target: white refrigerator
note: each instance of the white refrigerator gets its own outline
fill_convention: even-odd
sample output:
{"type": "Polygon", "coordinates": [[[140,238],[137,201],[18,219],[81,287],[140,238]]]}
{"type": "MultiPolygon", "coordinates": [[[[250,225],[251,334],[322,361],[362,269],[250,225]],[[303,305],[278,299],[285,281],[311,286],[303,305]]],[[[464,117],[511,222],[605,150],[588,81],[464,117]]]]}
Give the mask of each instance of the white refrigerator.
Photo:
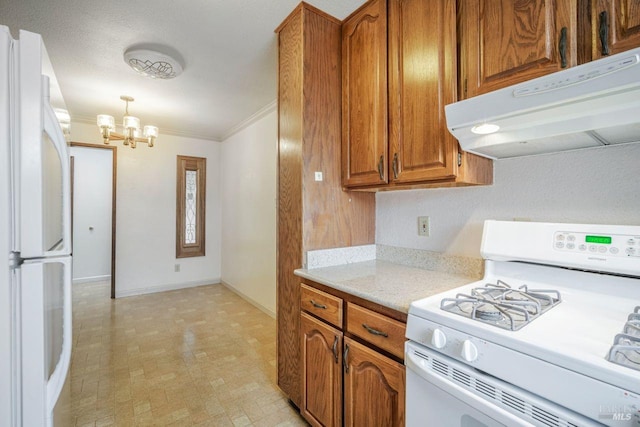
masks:
{"type": "Polygon", "coordinates": [[[0,249],[6,256],[0,263],[0,424],[4,426],[53,426],[60,395],[68,375],[71,356],[71,285],[72,279],[69,149],[51,104],[49,90],[50,80],[56,82],[40,35],[24,31],[14,41],[7,27],[0,26],[0,249]]]}

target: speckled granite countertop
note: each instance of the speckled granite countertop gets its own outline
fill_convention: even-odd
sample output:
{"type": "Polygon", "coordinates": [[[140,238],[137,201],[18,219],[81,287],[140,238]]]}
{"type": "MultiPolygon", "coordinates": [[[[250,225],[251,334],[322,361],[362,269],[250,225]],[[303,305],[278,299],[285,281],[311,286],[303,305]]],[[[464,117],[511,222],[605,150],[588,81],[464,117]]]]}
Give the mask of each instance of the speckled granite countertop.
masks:
{"type": "Polygon", "coordinates": [[[421,299],[478,280],[480,277],[470,277],[461,275],[406,266],[381,260],[371,260],[341,265],[309,269],[297,269],[294,273],[299,276],[365,299],[407,314],[411,301],[421,299]]]}

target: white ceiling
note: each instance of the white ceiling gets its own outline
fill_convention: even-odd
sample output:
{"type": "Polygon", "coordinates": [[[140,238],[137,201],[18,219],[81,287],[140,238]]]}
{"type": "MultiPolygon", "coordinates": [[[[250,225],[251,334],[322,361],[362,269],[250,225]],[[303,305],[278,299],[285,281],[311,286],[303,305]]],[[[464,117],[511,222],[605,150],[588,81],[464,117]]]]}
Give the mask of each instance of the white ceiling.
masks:
{"type": "MultiPolygon", "coordinates": [[[[136,98],[129,108],[131,114],[138,116],[143,124],[156,124],[162,133],[221,141],[246,120],[270,105],[276,98],[277,68],[277,45],[274,30],[295,7],[300,0],[0,0],[0,25],[7,25],[15,38],[20,28],[42,35],[67,107],[74,121],[95,123],[95,116],[100,113],[110,114],[120,121],[124,111],[124,102],[119,99],[121,94],[136,98]],[[123,60],[123,53],[128,47],[143,43],[164,44],[182,55],[184,73],[173,80],[154,80],[137,75],[123,60]]],[[[307,0],[312,5],[342,20],[366,0],[307,0]]]]}

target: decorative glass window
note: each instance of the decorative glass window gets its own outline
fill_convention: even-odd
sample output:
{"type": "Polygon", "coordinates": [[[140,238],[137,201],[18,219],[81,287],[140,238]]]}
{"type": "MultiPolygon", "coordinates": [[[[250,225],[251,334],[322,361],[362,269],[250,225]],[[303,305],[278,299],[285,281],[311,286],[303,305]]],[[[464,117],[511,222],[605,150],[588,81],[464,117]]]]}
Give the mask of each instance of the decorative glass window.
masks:
{"type": "Polygon", "coordinates": [[[197,157],[177,156],[177,202],[176,235],[176,258],[200,256],[205,256],[205,213],[206,191],[206,159],[197,157]]]}

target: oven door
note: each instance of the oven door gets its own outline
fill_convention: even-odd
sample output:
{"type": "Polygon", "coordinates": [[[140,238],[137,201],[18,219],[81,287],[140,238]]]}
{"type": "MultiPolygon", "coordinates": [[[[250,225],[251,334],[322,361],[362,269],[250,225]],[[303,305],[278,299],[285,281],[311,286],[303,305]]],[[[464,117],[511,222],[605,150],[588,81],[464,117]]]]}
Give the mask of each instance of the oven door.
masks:
{"type": "Polygon", "coordinates": [[[413,352],[408,352],[405,361],[407,367],[406,374],[406,414],[407,426],[476,427],[531,426],[531,424],[519,419],[513,415],[496,406],[477,397],[463,388],[458,386],[452,381],[424,368],[422,359],[413,352]]]}
{"type": "Polygon", "coordinates": [[[601,425],[551,402],[499,379],[481,372],[414,342],[408,341],[406,345],[405,363],[406,367],[406,418],[408,427],[421,426],[460,427],[539,426],[564,425],[589,426],[601,425]]]}

